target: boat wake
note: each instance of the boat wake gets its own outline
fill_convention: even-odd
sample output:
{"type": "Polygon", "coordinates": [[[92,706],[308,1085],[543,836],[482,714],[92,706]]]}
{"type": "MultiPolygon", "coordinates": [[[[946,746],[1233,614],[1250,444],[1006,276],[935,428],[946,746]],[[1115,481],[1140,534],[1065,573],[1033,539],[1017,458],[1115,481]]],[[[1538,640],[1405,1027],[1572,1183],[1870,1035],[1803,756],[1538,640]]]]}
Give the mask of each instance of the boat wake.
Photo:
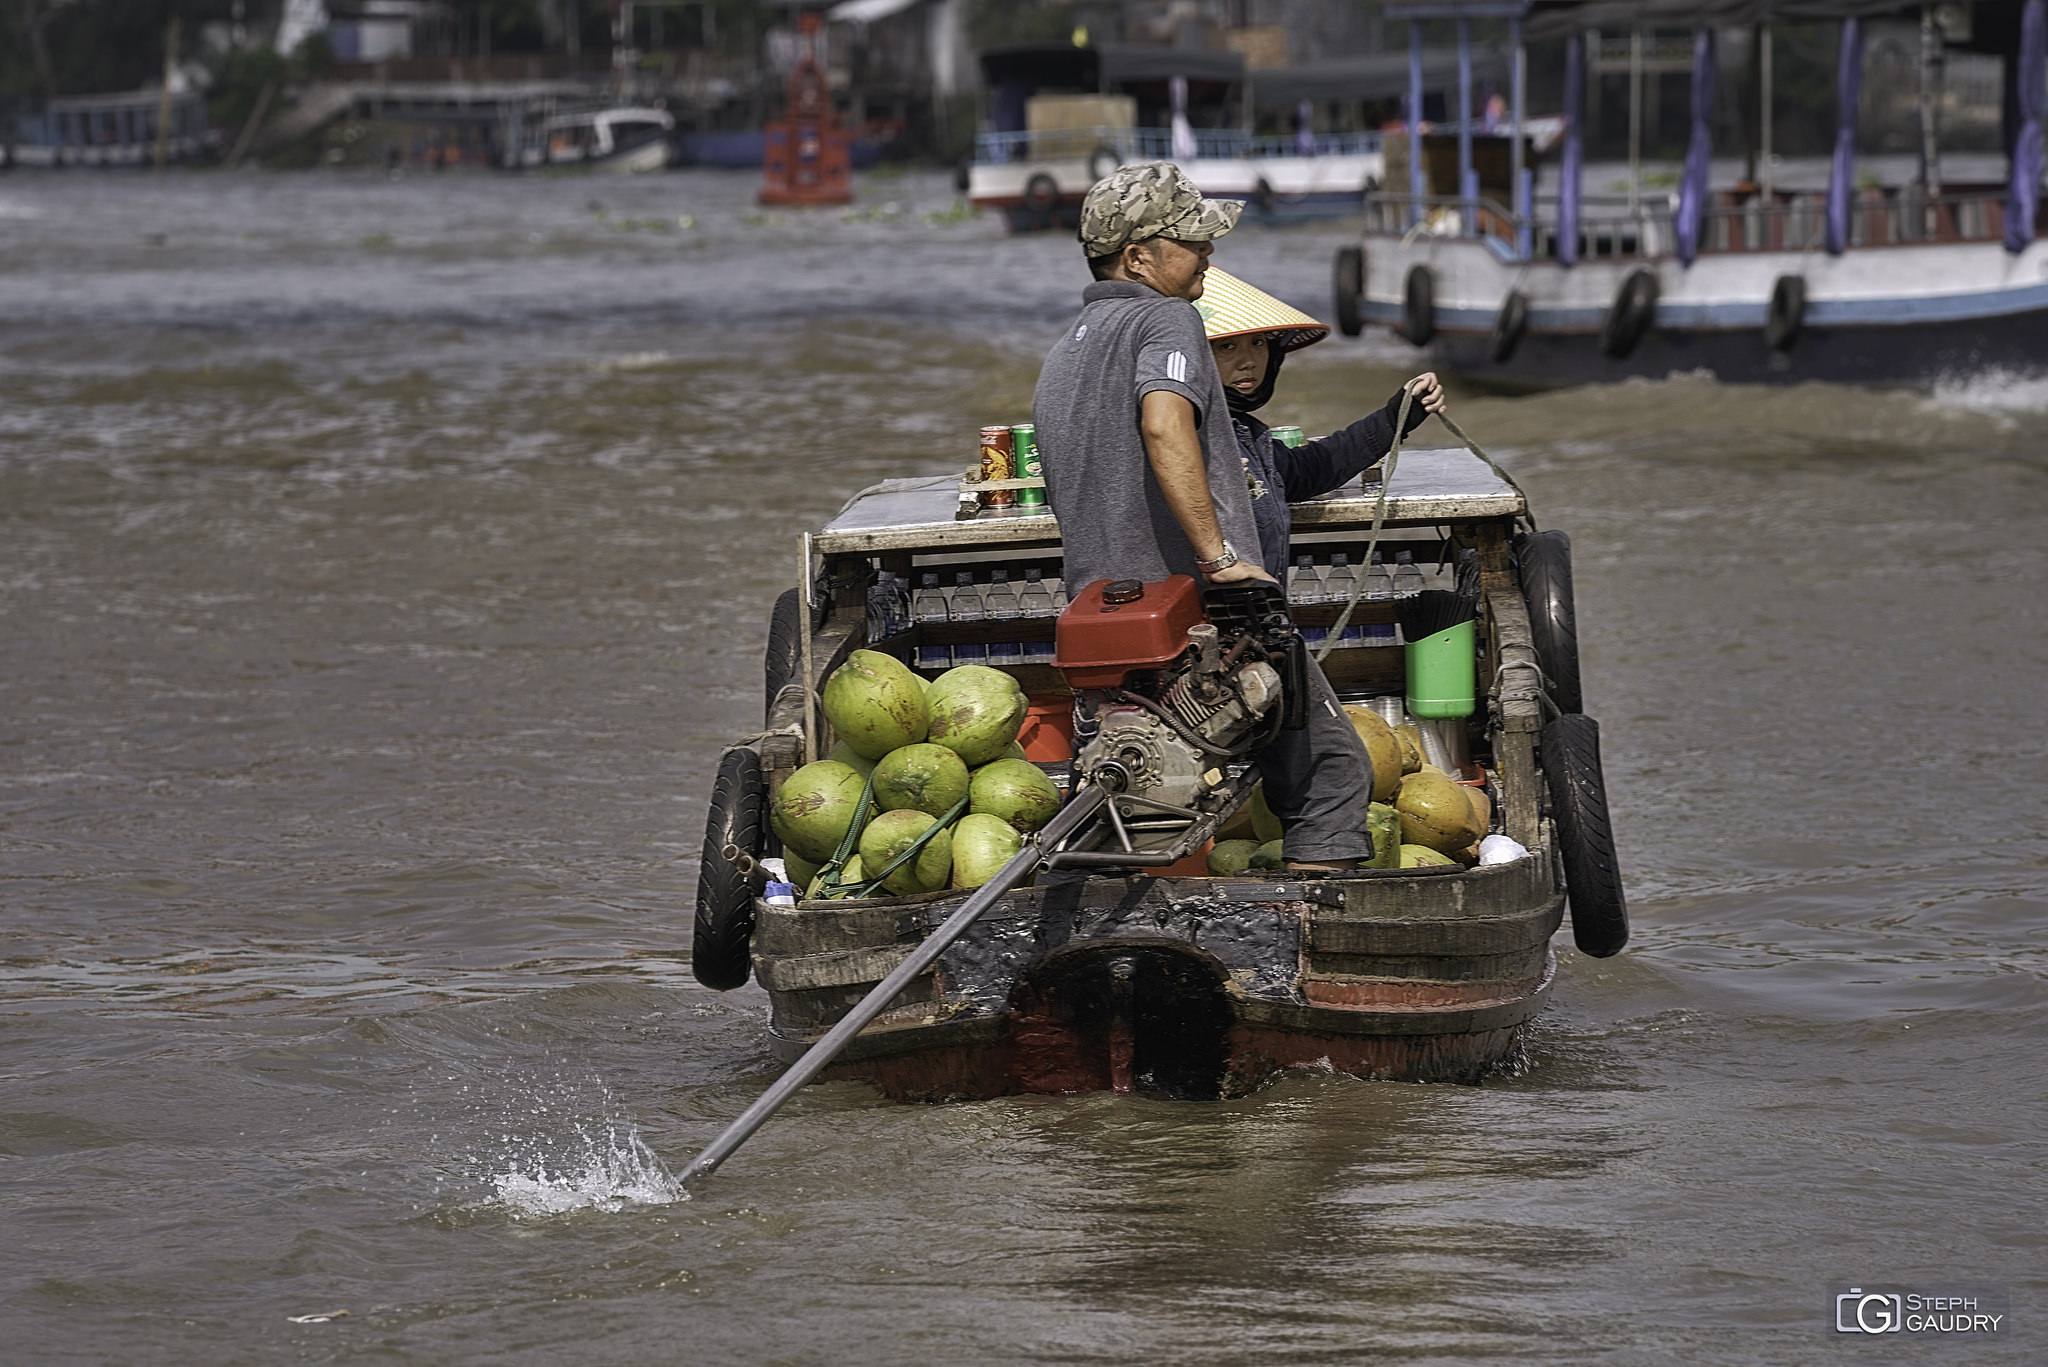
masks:
{"type": "Polygon", "coordinates": [[[546,1154],[536,1148],[516,1158],[513,1169],[493,1176],[494,1202],[517,1219],[543,1218],[591,1208],[612,1214],[634,1205],[665,1205],[686,1199],[688,1195],[631,1124],[611,1121],[601,1129],[577,1128],[578,1143],[566,1154],[546,1154]]]}
{"type": "Polygon", "coordinates": [[[2024,415],[2048,412],[2048,375],[1995,368],[1982,371],[1947,376],[1936,383],[1929,404],[1934,407],[1971,412],[2009,421],[2024,415]]]}

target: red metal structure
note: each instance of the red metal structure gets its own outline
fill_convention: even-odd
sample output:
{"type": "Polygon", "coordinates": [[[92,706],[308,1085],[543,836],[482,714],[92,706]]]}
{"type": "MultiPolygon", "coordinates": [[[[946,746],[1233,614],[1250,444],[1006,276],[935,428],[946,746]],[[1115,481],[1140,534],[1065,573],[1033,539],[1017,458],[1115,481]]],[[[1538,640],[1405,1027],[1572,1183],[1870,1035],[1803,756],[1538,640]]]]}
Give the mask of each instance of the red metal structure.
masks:
{"type": "Polygon", "coordinates": [[[790,74],[788,106],[784,118],[766,125],[764,181],[757,200],[764,205],[839,205],[851,202],[850,135],[837,121],[824,71],[816,57],[821,23],[816,13],[805,13],[801,18],[802,55],[790,74]]]}

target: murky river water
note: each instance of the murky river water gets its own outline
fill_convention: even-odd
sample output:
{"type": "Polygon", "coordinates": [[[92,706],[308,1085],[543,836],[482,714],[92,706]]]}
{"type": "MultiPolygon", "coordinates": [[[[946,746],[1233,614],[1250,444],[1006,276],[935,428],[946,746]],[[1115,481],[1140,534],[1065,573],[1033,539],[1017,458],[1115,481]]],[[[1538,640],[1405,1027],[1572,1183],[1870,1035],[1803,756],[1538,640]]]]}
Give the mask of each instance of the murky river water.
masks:
{"type": "MultiPolygon", "coordinates": [[[[668,1176],[772,1078],[759,991],[702,991],[685,965],[704,793],[720,744],[758,722],[759,645],[799,534],[873,479],[954,468],[974,426],[1024,415],[1039,355],[1074,307],[1082,271],[1070,241],[1005,241],[991,221],[951,221],[939,178],[865,182],[860,216],[756,216],[747,178],[12,177],[0,191],[0,1331],[19,1362],[1479,1362],[2040,1362],[2047,1354],[2048,612],[2048,385],[1979,377],[1932,394],[1731,390],[1697,377],[1516,400],[1460,396],[1464,425],[1522,475],[1545,523],[1574,533],[1589,710],[1599,717],[1638,931],[1623,957],[1595,963],[1568,952],[1522,1076],[1467,1089],[1296,1076],[1245,1100],[1205,1105],[1099,1096],[901,1108],[845,1083],[811,1090],[690,1201],[668,1176]],[[1849,1341],[1832,1330],[1832,1286],[2005,1287],[2013,1316],[1998,1339],[1849,1341]]],[[[1324,429],[1383,399],[1410,359],[1398,342],[1332,339],[1291,365],[1274,412],[1324,429]]],[[[1242,230],[1217,261],[1319,312],[1339,229],[1242,230]]]]}

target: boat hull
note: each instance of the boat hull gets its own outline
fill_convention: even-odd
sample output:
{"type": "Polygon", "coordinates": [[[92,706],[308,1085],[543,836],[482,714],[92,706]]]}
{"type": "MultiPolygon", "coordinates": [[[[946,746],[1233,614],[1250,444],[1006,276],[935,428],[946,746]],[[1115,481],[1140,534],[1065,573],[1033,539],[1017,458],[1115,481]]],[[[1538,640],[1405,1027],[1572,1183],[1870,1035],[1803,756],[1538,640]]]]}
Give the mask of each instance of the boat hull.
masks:
{"type": "MultiPolygon", "coordinates": [[[[826,1076],[864,1080],[899,1100],[923,1100],[1148,1088],[1194,1099],[1243,1093],[1281,1070],[1307,1067],[1378,1079],[1475,1082],[1516,1058],[1522,1029],[1543,1009],[1556,968],[1548,943],[1563,913],[1548,846],[1512,864],[1473,869],[1381,871],[1311,881],[1080,876],[1007,894],[880,1018],[855,1038],[826,1076]]],[[[960,894],[757,910],[754,971],[773,1002],[770,1043],[785,1062],[797,1058],[958,905],[960,894]]]]}
{"type": "Polygon", "coordinates": [[[1671,258],[1600,258],[1565,267],[1554,261],[1515,262],[1481,239],[1404,239],[1367,235],[1362,319],[1406,333],[1407,276],[1416,265],[1429,267],[1434,280],[1434,332],[1426,349],[1440,368],[1503,389],[1529,389],[1706,371],[1728,382],[1791,383],[1807,381],[1923,385],[1993,369],[2026,375],[2048,369],[2048,242],[2011,254],[1996,243],[1939,243],[1854,248],[1842,256],[1776,250],[1700,256],[1690,268],[1671,258]],[[1652,325],[1627,355],[1609,355],[1602,340],[1609,310],[1628,276],[1643,269],[1657,277],[1658,296],[1652,325]],[[1771,298],[1779,280],[1801,279],[1807,299],[1801,324],[1789,345],[1774,349],[1765,336],[1771,298]],[[1506,360],[1495,359],[1496,325],[1509,290],[1519,290],[1527,300],[1528,328],[1506,360]]]}
{"type": "MultiPolygon", "coordinates": [[[[1384,163],[1379,154],[1337,154],[1311,157],[1200,158],[1181,163],[1182,169],[1206,196],[1243,201],[1253,219],[1282,224],[1357,214],[1369,189],[1379,183],[1384,163]]],[[[975,207],[1000,211],[1013,232],[1076,227],[1080,204],[1097,179],[1087,158],[1061,158],[974,165],[969,172],[969,200],[975,207]],[[1028,197],[1035,179],[1042,177],[1053,186],[1052,200],[1028,197]]]]}

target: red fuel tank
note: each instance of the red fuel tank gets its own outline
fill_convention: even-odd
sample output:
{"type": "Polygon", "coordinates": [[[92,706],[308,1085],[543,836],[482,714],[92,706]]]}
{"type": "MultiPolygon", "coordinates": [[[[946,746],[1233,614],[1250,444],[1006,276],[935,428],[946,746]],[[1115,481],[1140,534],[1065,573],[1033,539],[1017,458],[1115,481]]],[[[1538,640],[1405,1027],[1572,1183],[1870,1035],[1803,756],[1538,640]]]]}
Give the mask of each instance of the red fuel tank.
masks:
{"type": "Polygon", "coordinates": [[[1206,621],[1198,583],[1190,576],[1176,575],[1162,582],[1144,583],[1135,580],[1095,581],[1073,596],[1057,622],[1055,663],[1075,690],[1119,687],[1133,670],[1164,668],[1188,647],[1187,629],[1206,621]]]}

